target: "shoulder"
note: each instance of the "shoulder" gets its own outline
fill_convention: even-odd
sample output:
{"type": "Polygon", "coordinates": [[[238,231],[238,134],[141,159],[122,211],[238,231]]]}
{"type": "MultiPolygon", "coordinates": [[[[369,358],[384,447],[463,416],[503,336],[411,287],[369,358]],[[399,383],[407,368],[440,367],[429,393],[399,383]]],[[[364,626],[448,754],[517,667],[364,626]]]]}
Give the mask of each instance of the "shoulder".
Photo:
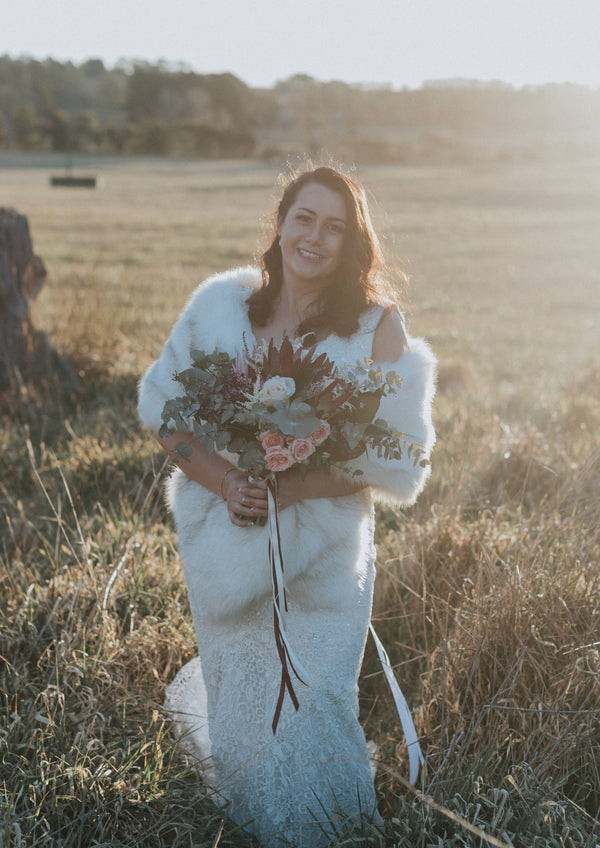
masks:
{"type": "Polygon", "coordinates": [[[170,338],[174,344],[187,351],[194,347],[205,350],[217,348],[231,352],[240,344],[245,332],[249,330],[247,303],[249,296],[261,282],[261,271],[257,268],[249,266],[231,270],[211,276],[201,283],[192,294],[174,326],[170,338]]]}
{"type": "Polygon", "coordinates": [[[373,342],[372,356],[375,361],[397,361],[405,352],[409,346],[403,319],[396,306],[390,305],[381,309],[379,319],[374,333],[373,342]]]}
{"type": "Polygon", "coordinates": [[[231,301],[242,303],[261,282],[261,273],[259,268],[252,266],[245,266],[212,275],[202,282],[193,292],[186,307],[186,311],[189,309],[193,311],[200,309],[204,310],[212,304],[220,302],[231,305],[231,301]]]}

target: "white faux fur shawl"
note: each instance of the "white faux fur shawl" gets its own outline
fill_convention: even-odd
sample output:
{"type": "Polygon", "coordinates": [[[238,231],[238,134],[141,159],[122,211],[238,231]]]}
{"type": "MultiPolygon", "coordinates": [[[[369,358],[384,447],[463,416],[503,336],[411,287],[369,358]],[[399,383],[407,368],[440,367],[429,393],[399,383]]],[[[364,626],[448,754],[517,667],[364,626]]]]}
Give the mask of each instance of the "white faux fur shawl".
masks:
{"type": "MultiPolygon", "coordinates": [[[[166,400],[180,394],[180,385],[172,378],[175,372],[185,370],[191,362],[190,351],[195,348],[211,351],[216,347],[233,355],[241,346],[244,335],[251,344],[253,339],[245,302],[252,289],[260,283],[260,274],[257,268],[245,267],[211,277],[197,288],[177,322],[159,358],[148,370],[141,381],[139,396],[139,415],[145,426],[157,431],[161,424],[161,411],[166,400]]],[[[435,388],[435,358],[424,340],[409,337],[409,348],[398,361],[383,364],[384,370],[393,369],[403,378],[399,393],[383,398],[378,415],[405,434],[407,445],[414,442],[422,445],[428,457],[435,440],[431,419],[431,406],[435,388]]],[[[430,470],[414,464],[407,452],[401,461],[379,459],[372,452],[353,462],[351,466],[364,472],[361,479],[372,487],[374,498],[404,505],[413,504],[424,485],[430,470]]],[[[335,351],[343,352],[348,360],[353,354],[353,339],[345,340],[332,335],[322,343],[322,348],[336,360],[335,351]]],[[[357,347],[355,359],[359,358],[361,350],[357,347]]]]}
{"type": "MultiPolygon", "coordinates": [[[[290,597],[307,608],[343,608],[352,602],[352,586],[365,585],[374,560],[372,498],[405,505],[414,502],[425,483],[429,471],[405,456],[399,461],[384,461],[371,454],[353,462],[371,488],[350,496],[302,501],[279,514],[287,583],[290,597]]],[[[169,481],[167,497],[176,522],[192,609],[220,621],[238,614],[249,604],[271,593],[266,527],[240,528],[230,523],[222,499],[177,470],[169,481]]],[[[210,278],[197,288],[177,322],[159,358],[148,370],[140,383],[139,412],[142,423],[156,432],[161,425],[161,412],[165,401],[179,394],[179,384],[173,380],[173,374],[188,367],[192,348],[211,351],[216,347],[233,355],[245,336],[251,345],[254,340],[245,302],[253,287],[261,283],[258,269],[242,268],[210,278]]],[[[404,432],[409,442],[419,442],[429,452],[435,440],[430,416],[434,385],[435,358],[423,340],[409,338],[409,348],[396,363],[386,363],[384,367],[396,369],[404,379],[399,393],[383,399],[379,415],[404,432]]],[[[380,313],[375,310],[361,322],[361,330],[348,340],[330,335],[319,347],[335,361],[354,361],[370,353],[373,331],[380,313]]]]}

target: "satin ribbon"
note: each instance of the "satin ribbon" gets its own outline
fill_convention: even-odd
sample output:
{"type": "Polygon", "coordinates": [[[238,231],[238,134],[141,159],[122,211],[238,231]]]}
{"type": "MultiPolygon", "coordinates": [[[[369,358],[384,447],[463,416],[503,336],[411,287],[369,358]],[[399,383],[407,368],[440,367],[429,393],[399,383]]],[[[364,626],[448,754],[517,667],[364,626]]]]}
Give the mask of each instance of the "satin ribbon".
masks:
{"type": "MultiPolygon", "coordinates": [[[[291,673],[304,685],[309,685],[307,673],[291,648],[285,628],[284,617],[288,610],[282,557],[277,496],[277,481],[274,474],[267,482],[268,517],[269,533],[269,558],[272,580],[275,641],[282,668],[280,688],[272,725],[273,734],[275,734],[280,717],[285,696],[287,690],[296,710],[299,710],[299,702],[293,686],[291,673]]],[[[413,720],[408,705],[395,676],[386,651],[371,623],[369,627],[375,643],[380,661],[394,700],[406,741],[409,758],[409,781],[414,785],[418,778],[420,767],[424,761],[413,720]]]]}
{"type": "Polygon", "coordinates": [[[371,622],[369,626],[374,640],[382,667],[392,693],[406,741],[409,759],[409,782],[413,785],[417,782],[420,766],[425,762],[420,747],[414,723],[408,705],[395,676],[386,651],[371,622]]]}
{"type": "Polygon", "coordinates": [[[308,675],[292,649],[285,629],[284,618],[288,609],[284,578],[284,572],[279,525],[276,476],[272,476],[267,482],[268,517],[269,531],[269,558],[272,580],[275,642],[282,667],[280,689],[272,725],[273,735],[276,732],[285,696],[286,688],[297,711],[299,707],[299,702],[293,687],[290,671],[303,685],[308,685],[308,675]]]}

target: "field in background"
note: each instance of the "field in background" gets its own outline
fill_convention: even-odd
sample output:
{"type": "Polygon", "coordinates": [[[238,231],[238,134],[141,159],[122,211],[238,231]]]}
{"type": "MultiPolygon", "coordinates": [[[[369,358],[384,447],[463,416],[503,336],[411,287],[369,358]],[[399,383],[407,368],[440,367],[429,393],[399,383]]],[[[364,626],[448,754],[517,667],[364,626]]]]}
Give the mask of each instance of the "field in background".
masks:
{"type": "MultiPolygon", "coordinates": [[[[373,195],[375,220],[384,239],[388,259],[404,268],[412,277],[409,311],[411,328],[430,337],[442,356],[469,356],[485,377],[513,378],[513,371],[537,374],[541,365],[560,378],[567,375],[570,362],[584,359],[598,336],[600,170],[585,161],[568,162],[426,167],[370,166],[357,172],[373,195]]],[[[271,219],[277,168],[240,162],[208,163],[87,158],[85,169],[99,173],[104,186],[95,192],[49,188],[48,175],[62,170],[62,157],[31,158],[12,154],[10,169],[0,170],[1,204],[14,206],[29,216],[35,248],[49,267],[49,286],[33,309],[38,324],[67,338],[94,316],[93,341],[127,348],[144,363],[154,354],[193,287],[210,272],[250,261],[260,245],[263,226],[271,219]],[[47,168],[17,168],[19,161],[46,162],[47,168]],[[131,344],[132,321],[138,338],[131,344]]]]}
{"type": "MultiPolygon", "coordinates": [[[[378,534],[380,571],[374,615],[414,710],[428,760],[423,787],[440,803],[514,846],[595,846],[600,838],[600,644],[600,453],[600,173],[584,161],[450,166],[369,166],[358,171],[374,199],[374,215],[390,261],[410,272],[412,283],[406,310],[410,330],[430,339],[441,361],[436,420],[439,436],[430,484],[417,506],[402,513],[381,511],[378,534]]],[[[0,510],[7,518],[1,527],[2,633],[2,817],[7,845],[212,845],[220,817],[195,792],[182,756],[175,752],[160,707],[164,686],[195,648],[173,531],[153,481],[163,459],[135,420],[135,386],[144,367],[155,357],[192,288],[209,273],[252,261],[273,208],[275,167],[241,162],[211,163],[106,159],[88,162],[104,182],[96,192],[49,188],[48,176],[61,169],[61,160],[0,156],[0,202],[28,215],[36,251],[47,265],[49,280],[32,309],[35,323],[76,366],[84,386],[80,398],[65,398],[52,386],[24,386],[2,399],[0,510]]],[[[390,771],[404,773],[402,742],[371,649],[365,661],[362,707],[368,734],[379,743],[385,767],[379,778],[383,813],[391,820],[387,845],[484,845],[481,839],[407,794],[390,771]]],[[[249,844],[229,826],[220,845],[249,844]]]]}

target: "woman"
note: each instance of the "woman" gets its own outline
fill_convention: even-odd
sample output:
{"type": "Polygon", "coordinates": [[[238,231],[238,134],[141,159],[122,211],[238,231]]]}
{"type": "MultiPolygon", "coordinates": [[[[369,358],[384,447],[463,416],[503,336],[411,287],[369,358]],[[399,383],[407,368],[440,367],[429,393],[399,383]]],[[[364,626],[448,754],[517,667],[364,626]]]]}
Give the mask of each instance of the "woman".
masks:
{"type": "MultiPolygon", "coordinates": [[[[227,814],[268,846],[322,846],[366,818],[379,824],[367,745],[358,721],[358,678],[371,611],[375,567],[373,500],[412,504],[423,487],[428,471],[405,456],[400,460],[386,460],[369,455],[353,462],[361,477],[310,472],[303,478],[293,468],[279,475],[280,526],[289,608],[285,623],[289,640],[308,675],[309,685],[296,684],[299,710],[286,700],[275,735],[271,726],[282,671],[273,636],[271,583],[267,554],[267,528],[255,525],[254,518],[268,514],[265,484],[249,478],[226,453],[208,454],[190,434],[185,437],[192,452],[171,478],[167,497],[176,522],[200,656],[185,667],[169,689],[167,703],[176,713],[197,755],[207,761],[207,780],[227,805],[227,814]]],[[[144,424],[158,432],[164,401],[181,393],[172,375],[190,365],[190,350],[219,348],[233,355],[245,344],[273,339],[277,345],[285,335],[306,336],[339,365],[370,357],[398,371],[404,381],[399,393],[382,399],[379,415],[429,452],[434,440],[430,411],[434,388],[434,358],[423,340],[407,338],[399,312],[383,297],[379,248],[362,188],[332,168],[317,168],[292,179],[280,200],[272,242],[262,257],[262,269],[244,268],[213,277],[199,286],[176,324],[158,360],[149,368],[140,385],[139,413],[144,424]]],[[[160,441],[172,455],[181,433],[160,441]]]]}

